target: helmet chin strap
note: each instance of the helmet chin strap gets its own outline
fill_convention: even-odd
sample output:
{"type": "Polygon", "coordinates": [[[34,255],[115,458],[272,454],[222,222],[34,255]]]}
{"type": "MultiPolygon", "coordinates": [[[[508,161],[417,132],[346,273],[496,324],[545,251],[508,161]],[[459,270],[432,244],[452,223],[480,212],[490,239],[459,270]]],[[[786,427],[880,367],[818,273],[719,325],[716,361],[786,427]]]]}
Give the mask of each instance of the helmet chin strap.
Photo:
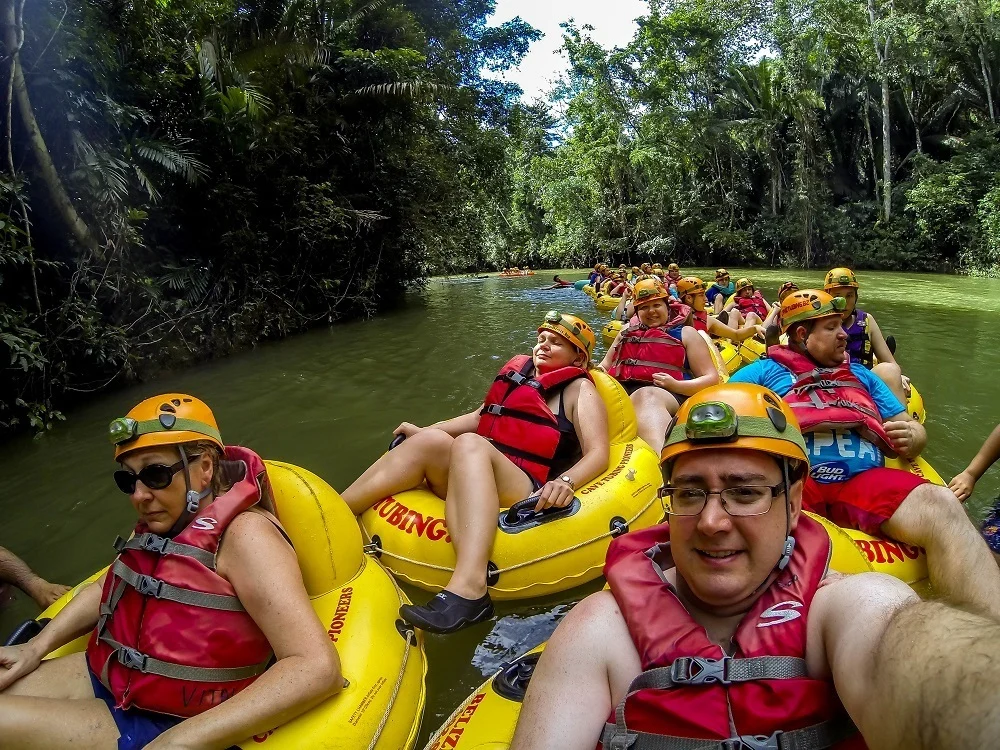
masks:
{"type": "Polygon", "coordinates": [[[790,481],[788,465],[788,458],[782,458],[782,469],[783,473],[786,514],[786,539],[784,543],[782,554],[777,563],[776,567],[778,571],[783,571],[788,565],[794,552],[795,546],[795,538],[791,535],[790,520],[791,511],[790,508],[790,481]]]}
{"type": "Polygon", "coordinates": [[[175,536],[186,527],[198,512],[202,501],[212,493],[210,486],[199,492],[191,488],[190,482],[188,457],[183,446],[178,446],[183,468],[183,473],[185,485],[185,508],[166,536],[171,538],[175,536]]]}

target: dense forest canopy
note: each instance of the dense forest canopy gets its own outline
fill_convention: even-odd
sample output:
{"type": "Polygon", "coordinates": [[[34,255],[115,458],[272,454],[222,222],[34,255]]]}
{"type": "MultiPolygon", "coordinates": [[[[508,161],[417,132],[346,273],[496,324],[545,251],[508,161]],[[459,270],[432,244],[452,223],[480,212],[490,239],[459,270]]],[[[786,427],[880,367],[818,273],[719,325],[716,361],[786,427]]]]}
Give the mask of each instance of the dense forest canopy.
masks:
{"type": "Polygon", "coordinates": [[[993,0],[652,0],[630,45],[609,52],[593,42],[585,29],[567,23],[564,48],[572,67],[551,103],[522,109],[507,152],[512,183],[508,229],[497,243],[499,257],[520,252],[536,263],[610,257],[616,260],[670,259],[703,265],[728,263],[809,266],[837,261],[870,267],[996,273],[1000,259],[1000,151],[996,122],[1000,108],[1000,25],[993,0]]]}
{"type": "Polygon", "coordinates": [[[430,274],[507,266],[655,260],[697,264],[821,265],[833,261],[867,267],[995,273],[1000,266],[1000,28],[993,0],[652,0],[629,46],[607,51],[571,21],[563,29],[569,70],[547,100],[527,103],[496,75],[517,64],[539,33],[521,19],[491,26],[492,0],[1,0],[4,104],[0,190],[0,430],[48,427],[71,397],[346,317],[373,314],[430,274]]]}

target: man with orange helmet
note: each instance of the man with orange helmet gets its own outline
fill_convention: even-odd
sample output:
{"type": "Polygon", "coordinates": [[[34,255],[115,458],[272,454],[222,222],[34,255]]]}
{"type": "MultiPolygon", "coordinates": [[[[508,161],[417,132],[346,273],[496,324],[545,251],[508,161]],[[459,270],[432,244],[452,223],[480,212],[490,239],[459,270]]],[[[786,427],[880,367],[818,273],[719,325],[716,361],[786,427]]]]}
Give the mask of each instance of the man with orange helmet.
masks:
{"type": "Polygon", "coordinates": [[[134,749],[145,747],[225,747],[294,718],[344,686],[337,652],[310,603],[295,553],[270,510],[264,461],[249,449],[224,445],[212,410],[201,400],[187,394],[171,393],[147,399],[110,424],[109,435],[120,467],[113,479],[139,515],[132,537],[115,542],[119,555],[99,580],[84,587],[39,633],[22,645],[0,648],[0,746],[42,749],[80,747],[134,749]],[[90,631],[86,654],[73,653],[42,661],[43,657],[90,631]]]}
{"type": "Polygon", "coordinates": [[[657,453],[662,443],[665,429],[672,415],[684,399],[704,388],[718,382],[718,373],[713,364],[707,342],[687,323],[692,312],[686,305],[674,304],[666,290],[656,279],[638,281],[631,293],[639,323],[632,323],[620,331],[600,365],[621,382],[630,396],[636,412],[639,434],[657,453]]]}
{"type": "MultiPolygon", "coordinates": [[[[729,383],[704,389],[681,406],[662,452],[663,497],[668,523],[624,535],[611,543],[604,568],[609,588],[586,597],[560,623],[533,671],[511,745],[512,750],[591,750],[595,745],[605,750],[837,748],[872,747],[937,747],[942,736],[962,747],[988,746],[995,732],[994,696],[987,694],[956,719],[944,718],[951,693],[966,695],[962,684],[999,653],[1000,627],[995,622],[932,602],[922,603],[904,583],[879,572],[843,576],[828,570],[832,543],[826,531],[803,511],[803,482],[810,460],[792,408],[762,386],[729,383]],[[968,656],[989,652],[984,660],[968,656]]],[[[1000,669],[990,668],[989,685],[1000,684],[1000,669]]]]}
{"type": "Polygon", "coordinates": [[[537,496],[536,510],[570,505],[576,490],[607,470],[610,454],[606,408],[588,372],[596,338],[590,326],[579,317],[550,311],[537,330],[537,342],[530,355],[515,356],[501,368],[483,402],[468,413],[421,428],[404,421],[393,433],[406,439],[381,457],[341,494],[356,515],[388,496],[425,484],[446,501],[446,521],[457,555],[456,567],[445,589],[423,606],[403,606],[399,614],[415,627],[437,633],[450,633],[493,617],[494,608],[487,590],[488,563],[496,533],[498,511],[530,496],[537,496]]]}
{"type": "Polygon", "coordinates": [[[769,347],[768,356],[735,372],[730,381],[767,386],[793,406],[804,434],[812,467],[804,485],[804,507],[843,526],[883,535],[927,548],[932,582],[937,592],[977,603],[986,611],[1000,611],[1000,575],[968,576],[968,569],[983,570],[979,563],[992,558],[953,493],[907,471],[884,467],[885,456],[917,457],[926,444],[926,432],[880,379],[861,365],[845,363],[847,336],[841,325],[846,302],[821,291],[808,289],[790,293],[781,305],[781,330],[788,335],[788,344],[769,347]],[[963,556],[955,557],[954,549],[963,549],[963,556]]]}
{"type": "Polygon", "coordinates": [[[828,294],[845,298],[847,304],[843,314],[843,326],[848,337],[847,350],[851,362],[862,365],[876,374],[887,384],[897,398],[905,404],[909,389],[909,379],[904,376],[873,315],[857,307],[859,283],[853,271],[845,267],[830,269],[825,278],[824,289],[828,294]],[[879,364],[873,363],[876,356],[879,364]]]}

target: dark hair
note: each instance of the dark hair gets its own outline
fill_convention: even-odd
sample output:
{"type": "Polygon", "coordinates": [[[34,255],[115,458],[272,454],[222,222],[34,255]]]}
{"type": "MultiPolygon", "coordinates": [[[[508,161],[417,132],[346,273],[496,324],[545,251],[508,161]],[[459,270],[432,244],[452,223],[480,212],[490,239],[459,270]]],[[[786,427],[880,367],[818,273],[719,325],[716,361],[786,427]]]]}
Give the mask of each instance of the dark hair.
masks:
{"type": "Polygon", "coordinates": [[[808,462],[794,459],[788,459],[789,475],[789,479],[792,484],[805,478],[808,470],[808,462]]]}

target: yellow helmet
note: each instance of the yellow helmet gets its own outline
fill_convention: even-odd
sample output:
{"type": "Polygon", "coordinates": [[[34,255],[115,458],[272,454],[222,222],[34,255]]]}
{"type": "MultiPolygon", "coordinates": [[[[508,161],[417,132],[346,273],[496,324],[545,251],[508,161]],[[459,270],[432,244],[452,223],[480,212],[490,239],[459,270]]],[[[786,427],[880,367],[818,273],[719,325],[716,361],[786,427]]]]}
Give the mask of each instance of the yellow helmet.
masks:
{"type": "Polygon", "coordinates": [[[851,269],[844,267],[838,267],[829,271],[825,277],[824,290],[828,292],[832,289],[840,287],[846,287],[859,288],[856,276],[851,269]]]}
{"type": "Polygon", "coordinates": [[[635,283],[632,292],[635,307],[657,300],[667,298],[669,294],[659,281],[654,279],[644,279],[635,283]]]}
{"type": "Polygon", "coordinates": [[[678,264],[674,263],[670,263],[667,268],[668,268],[668,271],[678,271],[680,270],[678,264]]]}
{"type": "Polygon", "coordinates": [[[131,451],[143,448],[175,445],[208,439],[222,451],[224,447],[215,417],[210,408],[201,400],[187,394],[169,393],[146,399],[131,409],[127,415],[113,420],[109,426],[109,437],[115,448],[115,459],[131,451]]]}
{"type": "Polygon", "coordinates": [[[749,288],[752,290],[754,289],[753,281],[748,278],[742,278],[737,280],[735,287],[735,293],[739,294],[738,293],[744,289],[749,288]]]}
{"type": "Polygon", "coordinates": [[[548,312],[537,331],[549,330],[564,337],[584,353],[589,361],[596,344],[596,337],[590,326],[579,317],[566,314],[562,314],[554,310],[548,312]]]}
{"type": "Polygon", "coordinates": [[[720,268],[716,270],[715,276],[716,280],[726,277],[730,275],[726,268],[720,268]]]}
{"type": "Polygon", "coordinates": [[[706,285],[700,278],[692,276],[681,278],[676,284],[677,294],[682,299],[687,295],[697,295],[706,291],[706,285]]]}
{"type": "Polygon", "coordinates": [[[757,450],[780,457],[808,462],[806,447],[796,418],[790,405],[770,390],[758,385],[731,382],[705,388],[686,400],[679,409],[668,433],[661,455],[661,464],[667,465],[680,454],[698,450],[724,448],[757,450]]]}
{"type": "Polygon", "coordinates": [[[807,289],[793,292],[784,298],[780,307],[780,321],[782,334],[787,332],[790,327],[796,323],[835,315],[842,316],[847,304],[844,297],[833,297],[824,291],[807,289]]]}

